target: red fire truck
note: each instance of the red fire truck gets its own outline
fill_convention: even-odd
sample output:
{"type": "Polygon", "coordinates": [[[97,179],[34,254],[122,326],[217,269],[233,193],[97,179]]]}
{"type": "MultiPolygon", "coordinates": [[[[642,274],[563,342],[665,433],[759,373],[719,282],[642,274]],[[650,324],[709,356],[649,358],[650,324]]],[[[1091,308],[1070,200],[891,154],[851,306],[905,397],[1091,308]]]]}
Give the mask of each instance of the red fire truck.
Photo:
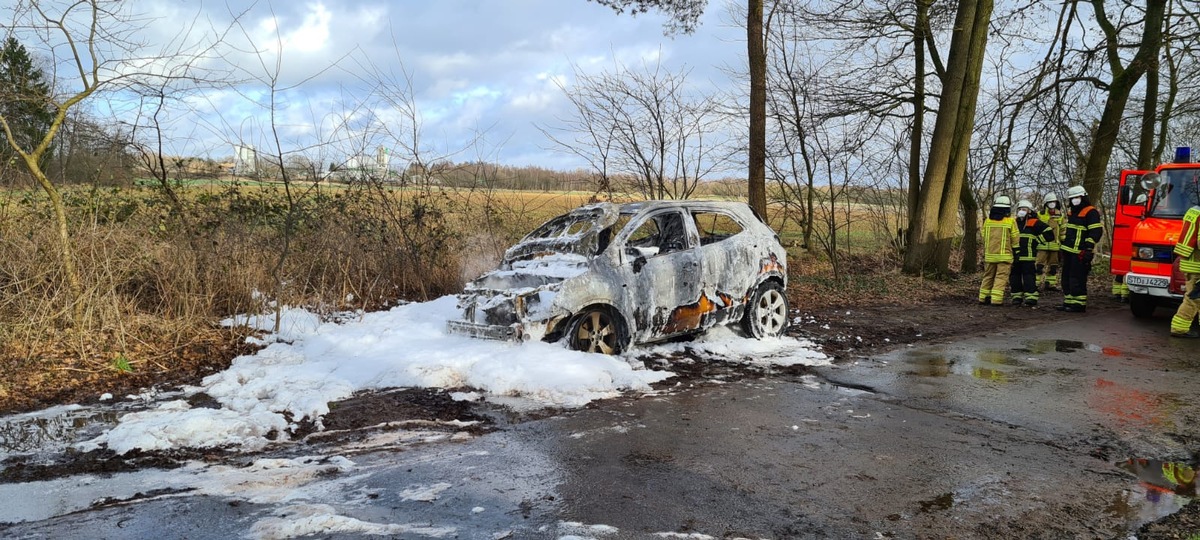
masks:
{"type": "Polygon", "coordinates": [[[1185,281],[1172,250],[1181,232],[1183,215],[1193,205],[1200,176],[1200,163],[1191,163],[1189,147],[1176,148],[1175,162],[1160,165],[1154,171],[1122,170],[1115,209],[1110,272],[1115,275],[1124,275],[1124,281],[1129,290],[1129,304],[1134,317],[1151,317],[1158,306],[1176,306],[1182,298],[1185,281]]]}

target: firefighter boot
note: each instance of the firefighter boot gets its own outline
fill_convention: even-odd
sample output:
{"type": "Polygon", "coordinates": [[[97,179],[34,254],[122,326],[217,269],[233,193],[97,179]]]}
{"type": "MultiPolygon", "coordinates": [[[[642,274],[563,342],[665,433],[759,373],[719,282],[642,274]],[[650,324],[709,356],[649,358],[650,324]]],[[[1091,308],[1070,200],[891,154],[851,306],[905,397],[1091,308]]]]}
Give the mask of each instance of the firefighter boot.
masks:
{"type": "Polygon", "coordinates": [[[1047,277],[1045,283],[1044,290],[1048,292],[1051,291],[1059,291],[1057,273],[1057,267],[1051,267],[1051,273],[1047,277]]]}
{"type": "Polygon", "coordinates": [[[1180,338],[1200,338],[1200,332],[1194,329],[1192,329],[1185,333],[1179,333],[1171,332],[1170,335],[1171,337],[1180,338]]]}

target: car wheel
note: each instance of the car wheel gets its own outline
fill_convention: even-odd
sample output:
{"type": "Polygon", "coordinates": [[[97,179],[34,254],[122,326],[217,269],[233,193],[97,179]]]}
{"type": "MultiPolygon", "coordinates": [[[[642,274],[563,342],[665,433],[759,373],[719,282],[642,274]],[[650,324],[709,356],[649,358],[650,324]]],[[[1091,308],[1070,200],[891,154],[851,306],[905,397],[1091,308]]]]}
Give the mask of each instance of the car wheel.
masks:
{"type": "Polygon", "coordinates": [[[1156,300],[1151,296],[1143,294],[1129,294],[1129,304],[1132,313],[1135,318],[1148,318],[1153,316],[1157,306],[1156,300]]]}
{"type": "Polygon", "coordinates": [[[742,326],[746,333],[757,339],[781,336],[787,328],[788,322],[788,302],[782,286],[778,283],[773,281],[767,281],[760,285],[753,294],[743,317],[742,326]]]}
{"type": "Polygon", "coordinates": [[[613,355],[618,354],[623,350],[625,333],[623,323],[614,313],[611,309],[597,307],[587,309],[576,318],[570,330],[569,337],[569,343],[571,348],[579,351],[613,355]]]}

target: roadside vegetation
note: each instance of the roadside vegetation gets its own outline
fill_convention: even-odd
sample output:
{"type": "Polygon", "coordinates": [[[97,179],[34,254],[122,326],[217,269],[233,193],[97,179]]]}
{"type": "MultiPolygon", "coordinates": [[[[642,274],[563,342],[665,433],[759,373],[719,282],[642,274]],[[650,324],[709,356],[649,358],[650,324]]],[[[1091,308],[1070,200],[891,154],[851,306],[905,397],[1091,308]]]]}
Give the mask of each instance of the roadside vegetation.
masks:
{"type": "MultiPolygon", "coordinates": [[[[495,165],[487,134],[455,148],[422,132],[425,116],[410,73],[357,50],[300,75],[281,73],[287,48],[258,42],[248,10],[223,19],[199,16],[169,43],[146,43],[147,20],[134,2],[22,0],[4,8],[0,56],[0,339],[0,411],[203,375],[244,350],[244,331],[219,324],[230,315],[299,306],[329,315],[439,297],[494,266],[506,247],[550,216],[587,202],[672,198],[748,199],[779,233],[789,253],[793,305],[908,301],[965,289],[978,264],[978,227],[995,195],[1032,199],[1082,183],[1103,212],[1114,198],[1110,178],[1121,168],[1154,166],[1176,141],[1196,140],[1200,90],[1188,83],[1200,57],[1200,18],[1191,3],[1154,0],[1119,10],[1102,2],[807,2],[751,0],[728,9],[748,30],[747,91],[703,88],[687,71],[650,63],[598,71],[577,67],[570,81],[557,81],[566,110],[557,124],[540,126],[546,143],[584,166],[576,172],[495,165]],[[302,89],[333,69],[354,70],[339,102],[306,118],[285,115],[287,104],[308,101],[302,89]],[[217,106],[212,96],[235,100],[237,107],[217,106]]],[[[619,11],[663,10],[671,30],[694,32],[700,12],[720,7],[705,1],[596,0],[619,11]]]]}
{"type": "MultiPolygon", "coordinates": [[[[55,241],[45,224],[51,211],[35,190],[17,185],[0,191],[0,361],[8,376],[0,380],[0,410],[35,406],[55,401],[58,394],[96,396],[105,391],[131,391],[157,380],[202,375],[245,350],[246,330],[220,326],[220,320],[241,313],[271,313],[281,306],[299,306],[324,315],[383,309],[402,301],[423,301],[459,291],[464,282],[495,266],[506,248],[546,219],[597,198],[594,193],[473,189],[428,185],[325,182],[305,185],[306,195],[290,206],[280,183],[229,179],[180,181],[173,187],[177,209],[157,187],[140,185],[74,185],[62,191],[85,294],[75,299],[63,282],[58,251],[44,248],[55,241]],[[84,316],[79,325],[70,317],[75,301],[84,316]],[[280,252],[290,252],[280,265],[280,252]]],[[[781,206],[772,206],[770,220],[789,247],[794,287],[801,291],[795,305],[818,304],[830,289],[841,288],[843,301],[859,290],[877,301],[911,295],[898,281],[898,252],[890,248],[884,226],[871,224],[872,205],[860,203],[846,208],[844,221],[838,221],[843,273],[838,275],[827,257],[801,246],[796,223],[781,206]]],[[[723,190],[737,187],[715,183],[703,197],[723,198],[723,190]]]]}

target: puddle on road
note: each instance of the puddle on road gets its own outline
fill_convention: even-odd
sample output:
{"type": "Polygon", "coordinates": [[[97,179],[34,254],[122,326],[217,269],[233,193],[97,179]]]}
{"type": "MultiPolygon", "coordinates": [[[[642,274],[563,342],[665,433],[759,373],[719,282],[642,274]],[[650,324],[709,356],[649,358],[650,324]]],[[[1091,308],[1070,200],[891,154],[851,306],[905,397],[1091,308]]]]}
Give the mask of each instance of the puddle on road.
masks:
{"type": "Polygon", "coordinates": [[[1009,351],[987,349],[969,353],[951,355],[939,350],[918,350],[905,352],[902,356],[902,360],[913,368],[905,374],[923,377],[948,377],[955,374],[967,375],[983,380],[1005,383],[1013,381],[1017,375],[1028,374],[1027,363],[1009,351]],[[1008,368],[1020,368],[1015,372],[1008,368]]]}
{"type": "Polygon", "coordinates": [[[916,350],[918,351],[907,351],[903,356],[904,362],[914,367],[913,371],[907,372],[910,374],[925,377],[945,377],[950,375],[956,361],[947,357],[940,351],[916,350]]]}
{"type": "Polygon", "coordinates": [[[1195,468],[1185,463],[1141,458],[1131,458],[1114,465],[1136,475],[1138,483],[1131,489],[1116,496],[1105,510],[1107,513],[1139,525],[1159,520],[1177,512],[1197,496],[1195,468]]]}
{"type": "Polygon", "coordinates": [[[1113,347],[1106,347],[1095,344],[1072,340],[1031,340],[1025,342],[1025,348],[1015,349],[1020,352],[1026,352],[1036,354],[1044,354],[1053,352],[1064,353],[1072,353],[1080,351],[1086,351],[1112,357],[1138,357],[1121,349],[1113,347]]]}
{"type": "Polygon", "coordinates": [[[987,350],[983,350],[978,353],[978,359],[984,362],[1008,366],[1021,367],[1026,365],[1026,363],[1016,358],[1009,351],[987,350]]]}
{"type": "Polygon", "coordinates": [[[36,412],[0,418],[0,460],[12,455],[39,452],[73,443],[96,436],[105,429],[115,425],[118,419],[125,411],[68,406],[48,409],[36,412]]]}

